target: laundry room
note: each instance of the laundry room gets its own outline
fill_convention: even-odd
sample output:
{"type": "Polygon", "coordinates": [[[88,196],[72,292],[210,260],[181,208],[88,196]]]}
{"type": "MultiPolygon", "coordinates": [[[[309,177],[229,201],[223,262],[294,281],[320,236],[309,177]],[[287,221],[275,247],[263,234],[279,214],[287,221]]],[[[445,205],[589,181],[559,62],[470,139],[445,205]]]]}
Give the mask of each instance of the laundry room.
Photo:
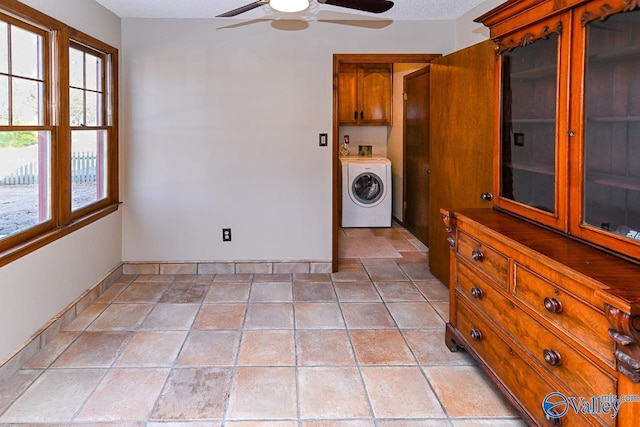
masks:
{"type": "MultiPolygon", "coordinates": [[[[367,64],[364,70],[356,71],[349,67],[341,67],[338,100],[338,149],[340,158],[357,158],[389,159],[391,166],[390,187],[388,193],[391,212],[390,218],[402,223],[404,215],[404,203],[405,191],[403,182],[405,161],[404,156],[405,94],[404,77],[427,66],[422,62],[399,63],[367,64]],[[352,102],[349,98],[358,96],[366,99],[352,102]],[[358,87],[358,71],[364,87],[358,87]],[[370,95],[362,94],[366,89],[370,95]],[[347,92],[347,101],[344,100],[347,92]],[[346,74],[346,78],[341,77],[346,74]]],[[[373,224],[368,226],[381,226],[373,224]]],[[[339,174],[343,177],[342,170],[339,174]]]]}

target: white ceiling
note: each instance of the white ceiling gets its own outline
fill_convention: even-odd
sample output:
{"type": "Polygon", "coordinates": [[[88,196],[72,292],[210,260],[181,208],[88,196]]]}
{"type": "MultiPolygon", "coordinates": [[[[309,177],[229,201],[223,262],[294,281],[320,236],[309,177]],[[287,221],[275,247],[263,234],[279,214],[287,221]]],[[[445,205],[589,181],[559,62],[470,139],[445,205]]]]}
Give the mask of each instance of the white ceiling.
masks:
{"type": "MultiPolygon", "coordinates": [[[[296,19],[313,20],[315,16],[321,15],[322,19],[351,20],[365,19],[406,20],[449,20],[456,19],[486,0],[394,0],[395,6],[383,14],[374,14],[333,6],[318,3],[312,0],[311,6],[307,11],[297,14],[289,14],[276,12],[268,6],[262,6],[233,18],[223,19],[296,19]]],[[[121,18],[213,18],[218,15],[253,2],[255,0],[95,0],[121,18]]]]}

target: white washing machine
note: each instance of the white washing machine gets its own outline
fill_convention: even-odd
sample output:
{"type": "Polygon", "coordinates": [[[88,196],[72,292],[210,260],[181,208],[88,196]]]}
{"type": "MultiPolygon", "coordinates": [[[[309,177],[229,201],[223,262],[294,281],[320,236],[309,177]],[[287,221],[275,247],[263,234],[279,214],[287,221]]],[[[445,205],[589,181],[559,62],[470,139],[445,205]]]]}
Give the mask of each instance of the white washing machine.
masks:
{"type": "Polygon", "coordinates": [[[390,227],[392,212],[392,185],[391,162],[385,158],[347,158],[341,158],[342,170],[342,227],[390,227]]]}

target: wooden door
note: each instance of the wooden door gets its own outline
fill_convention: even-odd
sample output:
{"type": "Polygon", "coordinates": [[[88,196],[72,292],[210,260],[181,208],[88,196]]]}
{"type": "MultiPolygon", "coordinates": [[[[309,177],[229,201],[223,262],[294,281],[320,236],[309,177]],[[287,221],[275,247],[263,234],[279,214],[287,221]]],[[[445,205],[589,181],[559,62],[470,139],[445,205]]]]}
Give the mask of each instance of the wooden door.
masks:
{"type": "Polygon", "coordinates": [[[344,64],[340,66],[340,70],[338,76],[338,96],[340,101],[338,105],[338,121],[342,124],[356,124],[358,121],[358,106],[357,101],[358,93],[358,87],[357,83],[358,79],[358,74],[356,64],[344,64]]]}
{"type": "Polygon", "coordinates": [[[404,189],[403,226],[426,245],[428,245],[429,233],[429,106],[430,79],[429,66],[404,76],[404,91],[405,95],[404,112],[404,189]]]}
{"type": "Polygon", "coordinates": [[[492,179],[493,161],[492,157],[495,91],[495,55],[493,41],[486,41],[437,59],[431,64],[430,133],[430,209],[429,262],[431,272],[445,284],[449,284],[449,246],[445,229],[440,212],[441,208],[455,209],[471,207],[492,207],[492,202],[482,199],[481,194],[492,192],[492,179]]]}

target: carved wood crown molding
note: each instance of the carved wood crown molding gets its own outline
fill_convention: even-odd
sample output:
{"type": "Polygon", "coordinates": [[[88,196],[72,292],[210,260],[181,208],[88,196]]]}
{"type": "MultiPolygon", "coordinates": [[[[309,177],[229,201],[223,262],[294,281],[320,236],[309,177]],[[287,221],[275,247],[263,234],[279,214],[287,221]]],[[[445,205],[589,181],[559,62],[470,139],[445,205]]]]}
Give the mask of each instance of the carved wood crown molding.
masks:
{"type": "MultiPolygon", "coordinates": [[[[536,34],[529,32],[525,33],[519,40],[511,38],[506,40],[500,39],[494,39],[496,45],[494,49],[497,55],[514,50],[514,49],[532,44],[536,41],[541,39],[545,40],[554,34],[562,35],[563,28],[563,24],[560,20],[554,27],[546,26],[541,27],[539,32],[536,34]]],[[[629,0],[636,2],[640,1],[640,0],[629,0]]]]}
{"type": "Polygon", "coordinates": [[[597,12],[586,12],[582,15],[581,22],[583,27],[596,20],[605,21],[611,16],[623,12],[630,12],[636,9],[640,8],[640,0],[625,0],[621,7],[616,8],[612,7],[608,4],[603,4],[597,12]]]}

